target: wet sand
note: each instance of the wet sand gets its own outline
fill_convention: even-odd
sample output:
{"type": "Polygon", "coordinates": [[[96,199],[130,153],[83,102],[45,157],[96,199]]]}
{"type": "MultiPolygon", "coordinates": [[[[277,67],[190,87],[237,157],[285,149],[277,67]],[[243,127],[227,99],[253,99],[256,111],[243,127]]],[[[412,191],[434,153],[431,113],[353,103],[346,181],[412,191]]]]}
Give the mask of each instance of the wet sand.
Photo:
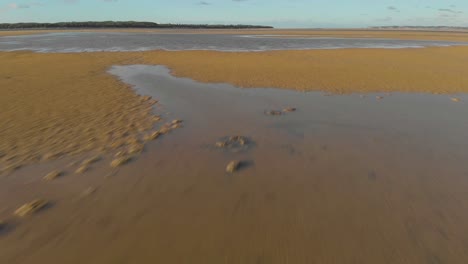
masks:
{"type": "Polygon", "coordinates": [[[0,176],[0,263],[134,263],[138,262],[197,263],[467,263],[468,219],[466,153],[468,71],[465,66],[468,56],[468,47],[387,50],[332,50],[229,53],[207,51],[59,54],[41,54],[26,52],[0,53],[0,156],[1,166],[24,165],[13,172],[0,176]],[[255,143],[247,151],[233,152],[214,147],[219,138],[243,134],[255,143]],[[136,139],[146,146],[126,166],[111,168],[110,164],[118,150],[130,148],[136,139]],[[154,141],[142,142],[142,137],[172,119],[184,119],[183,127],[154,141]],[[49,203],[47,208],[25,218],[13,216],[17,207],[36,199],[46,199],[49,203]],[[98,153],[101,157],[84,174],[75,174],[82,161],[98,153]],[[167,65],[174,75],[213,84],[198,83],[170,76],[166,69],[141,66],[118,68],[113,65],[167,65]],[[226,173],[226,165],[233,160],[242,160],[245,166],[233,174],[226,173]],[[267,111],[296,107],[298,111],[276,116],[264,115],[267,111]],[[53,181],[43,181],[44,176],[58,168],[65,174],[53,181]],[[273,87],[285,89],[243,89],[239,87],[273,87]],[[145,99],[147,94],[161,102],[153,104],[145,99]],[[154,115],[161,115],[162,122],[155,122],[154,115]],[[130,85],[141,95],[135,94],[130,85]]]}
{"type": "Polygon", "coordinates": [[[123,52],[68,54],[42,54],[27,52],[0,53],[2,77],[0,81],[2,96],[0,100],[3,109],[0,113],[1,138],[0,147],[0,162],[7,171],[32,162],[87,151],[103,151],[116,149],[153,128],[151,102],[141,103],[142,99],[133,93],[130,88],[120,83],[104,71],[113,65],[122,65],[139,63],[151,65],[167,65],[174,75],[211,83],[230,83],[240,87],[266,87],[292,89],[303,91],[323,91],[329,93],[410,92],[421,92],[448,94],[468,92],[467,47],[445,47],[440,48],[406,49],[393,50],[371,49],[317,50],[232,53],[209,51],[182,51],[178,52],[158,51],[127,53],[123,52]]]}
{"type": "Polygon", "coordinates": [[[384,93],[370,94],[363,98],[357,94],[328,96],[316,92],[304,94],[293,91],[272,89],[241,89],[224,84],[207,85],[173,77],[162,67],[129,66],[112,68],[111,72],[137,89],[138,93],[160,98],[166,120],[177,116],[184,119],[184,128],[175,131],[168,137],[149,143],[143,155],[128,165],[112,171],[100,166],[81,176],[69,175],[52,182],[45,182],[39,177],[54,168],[68,164],[71,160],[65,159],[19,170],[14,177],[5,178],[0,186],[0,199],[4,202],[0,214],[11,226],[0,237],[0,260],[6,263],[126,263],[144,262],[189,263],[463,263],[468,260],[466,240],[468,236],[466,148],[465,137],[468,125],[460,119],[467,115],[466,95],[460,95],[461,103],[452,102],[442,95],[395,93],[388,95],[384,93]],[[16,219],[7,216],[19,205],[38,197],[44,197],[54,202],[50,208],[28,218],[16,219]],[[254,144],[246,151],[236,152],[216,148],[214,144],[221,138],[230,135],[248,136],[254,144]],[[247,161],[247,166],[233,174],[226,174],[225,166],[232,159],[247,161]],[[265,115],[265,110],[279,110],[290,106],[297,107],[297,111],[278,116],[265,115]],[[90,187],[96,188],[94,192],[83,195],[90,187]]]}
{"type": "MultiPolygon", "coordinates": [[[[468,31],[429,31],[407,30],[371,30],[367,29],[331,30],[297,29],[270,29],[234,30],[207,30],[163,29],[104,29],[100,30],[92,29],[85,30],[76,30],[72,32],[130,32],[178,34],[182,33],[193,34],[234,34],[257,35],[274,35],[316,37],[334,37],[367,38],[386,38],[414,40],[434,40],[457,41],[468,41],[468,31]]],[[[7,36],[22,35],[50,33],[65,32],[71,32],[66,30],[26,30],[24,31],[0,31],[0,36],[7,36]]]]}

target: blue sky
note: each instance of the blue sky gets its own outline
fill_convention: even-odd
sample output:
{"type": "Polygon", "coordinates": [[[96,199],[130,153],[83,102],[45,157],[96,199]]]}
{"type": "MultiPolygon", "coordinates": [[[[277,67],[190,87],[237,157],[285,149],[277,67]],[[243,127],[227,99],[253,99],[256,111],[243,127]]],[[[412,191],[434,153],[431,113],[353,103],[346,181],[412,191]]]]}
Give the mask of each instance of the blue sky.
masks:
{"type": "Polygon", "coordinates": [[[23,1],[19,0],[0,0],[0,23],[7,22],[37,22],[127,20],[179,23],[223,23],[264,24],[279,27],[361,27],[383,25],[435,25],[468,26],[468,0],[344,0],[192,0],[41,0],[23,1]]]}

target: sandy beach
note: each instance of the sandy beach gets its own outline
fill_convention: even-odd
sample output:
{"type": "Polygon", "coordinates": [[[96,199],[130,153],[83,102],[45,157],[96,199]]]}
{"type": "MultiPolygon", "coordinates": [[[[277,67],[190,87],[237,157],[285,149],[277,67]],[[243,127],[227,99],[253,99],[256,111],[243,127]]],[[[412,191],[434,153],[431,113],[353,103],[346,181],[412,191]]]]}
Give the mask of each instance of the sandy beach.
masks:
{"type": "MultiPolygon", "coordinates": [[[[412,263],[464,263],[467,259],[468,210],[465,132],[468,126],[463,120],[468,82],[468,46],[403,49],[355,49],[246,52],[194,51],[98,52],[80,53],[37,53],[26,51],[0,52],[0,200],[5,201],[0,206],[0,263],[127,263],[157,261],[164,263],[412,263]],[[249,149],[234,151],[215,147],[221,138],[243,135],[250,144],[249,149]],[[49,201],[43,212],[20,218],[16,212],[20,206],[37,199],[49,201]],[[236,173],[226,173],[226,164],[240,160],[244,166],[236,173]],[[114,168],[113,162],[120,157],[132,158],[128,164],[114,168]],[[64,176],[45,181],[43,177],[57,170],[64,176]],[[163,65],[161,72],[144,66],[163,65]],[[90,167],[76,173],[88,160],[90,167]]],[[[356,31],[313,31],[251,30],[247,34],[271,34],[355,37],[386,37],[412,39],[468,41],[467,33],[356,31]]],[[[0,37],[16,32],[0,32],[0,37]]],[[[16,34],[39,33],[30,31],[16,34]]]]}

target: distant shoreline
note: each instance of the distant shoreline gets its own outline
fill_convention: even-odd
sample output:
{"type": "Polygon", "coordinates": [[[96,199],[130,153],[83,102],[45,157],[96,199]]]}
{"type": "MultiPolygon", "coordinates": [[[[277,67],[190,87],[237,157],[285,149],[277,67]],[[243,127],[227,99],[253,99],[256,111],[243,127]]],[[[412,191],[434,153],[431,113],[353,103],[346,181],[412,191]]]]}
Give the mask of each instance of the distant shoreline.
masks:
{"type": "Polygon", "coordinates": [[[259,25],[244,25],[240,24],[236,25],[210,24],[162,24],[151,22],[147,22],[125,21],[121,22],[111,21],[98,22],[94,21],[90,21],[86,22],[68,22],[46,23],[0,23],[0,30],[32,30],[65,29],[69,30],[74,29],[80,30],[81,29],[271,29],[274,27],[259,25]]]}

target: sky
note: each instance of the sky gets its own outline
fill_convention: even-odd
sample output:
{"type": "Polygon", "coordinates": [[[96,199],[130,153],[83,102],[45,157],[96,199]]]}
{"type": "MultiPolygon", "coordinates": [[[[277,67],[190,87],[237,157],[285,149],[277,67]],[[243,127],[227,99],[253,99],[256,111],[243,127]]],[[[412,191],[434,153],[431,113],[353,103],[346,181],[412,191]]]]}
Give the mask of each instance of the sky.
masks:
{"type": "Polygon", "coordinates": [[[0,0],[0,23],[29,22],[91,21],[104,21],[108,20],[123,21],[148,21],[162,23],[199,23],[232,24],[254,24],[269,25],[280,28],[343,28],[396,25],[401,26],[407,25],[420,26],[468,26],[468,0],[308,0],[136,0],[37,0],[30,1],[0,0]]]}

